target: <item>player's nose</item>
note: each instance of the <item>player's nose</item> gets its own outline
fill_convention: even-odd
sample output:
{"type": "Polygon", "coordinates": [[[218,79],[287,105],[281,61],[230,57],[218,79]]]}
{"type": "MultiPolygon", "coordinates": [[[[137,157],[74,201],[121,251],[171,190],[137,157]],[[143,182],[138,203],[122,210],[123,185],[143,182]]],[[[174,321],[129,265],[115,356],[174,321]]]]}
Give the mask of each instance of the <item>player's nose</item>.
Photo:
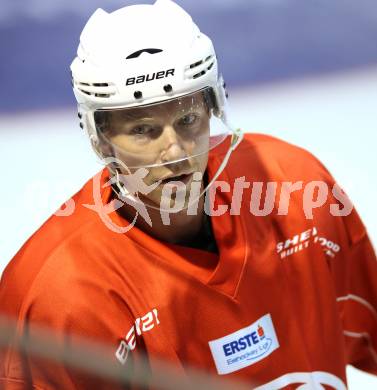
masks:
{"type": "Polygon", "coordinates": [[[162,162],[166,162],[178,160],[187,157],[187,154],[184,148],[182,141],[173,126],[169,125],[164,127],[162,137],[163,146],[160,158],[162,162]]]}

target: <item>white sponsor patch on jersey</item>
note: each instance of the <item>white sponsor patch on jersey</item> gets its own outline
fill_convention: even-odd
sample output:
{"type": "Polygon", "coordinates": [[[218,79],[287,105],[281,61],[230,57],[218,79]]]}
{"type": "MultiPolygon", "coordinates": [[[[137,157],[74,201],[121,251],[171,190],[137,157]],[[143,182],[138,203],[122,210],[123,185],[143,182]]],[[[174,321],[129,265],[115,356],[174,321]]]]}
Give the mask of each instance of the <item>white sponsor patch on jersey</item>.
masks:
{"type": "Polygon", "coordinates": [[[216,340],[209,341],[209,346],[219,375],[228,374],[254,364],[270,355],[275,350],[279,347],[279,344],[270,314],[266,314],[251,325],[216,340]]]}

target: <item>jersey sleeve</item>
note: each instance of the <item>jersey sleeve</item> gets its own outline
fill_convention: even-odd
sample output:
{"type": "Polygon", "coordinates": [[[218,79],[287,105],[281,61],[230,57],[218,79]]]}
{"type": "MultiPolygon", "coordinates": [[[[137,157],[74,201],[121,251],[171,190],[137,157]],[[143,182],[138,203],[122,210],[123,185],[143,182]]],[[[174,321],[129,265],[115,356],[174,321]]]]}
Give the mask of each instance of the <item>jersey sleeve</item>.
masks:
{"type": "MultiPolygon", "coordinates": [[[[65,291],[59,288],[55,288],[50,285],[49,289],[37,288],[33,287],[33,297],[28,299],[21,309],[16,323],[17,331],[16,338],[26,335],[34,335],[44,341],[45,334],[41,333],[41,329],[48,329],[47,345],[41,351],[62,358],[62,353],[68,348],[73,348],[80,353],[84,352],[91,360],[96,359],[95,363],[124,369],[133,370],[135,354],[128,354],[129,358],[121,363],[116,355],[120,345],[125,346],[125,332],[133,323],[132,316],[118,300],[117,296],[111,303],[108,295],[103,292],[98,286],[82,286],[78,289],[68,285],[65,291]],[[93,290],[89,295],[86,291],[88,287],[93,290]],[[93,350],[96,354],[96,358],[89,353],[93,350]],[[48,341],[53,342],[50,346],[48,341]]],[[[0,388],[6,390],[15,390],[29,388],[39,390],[78,389],[132,389],[126,385],[120,385],[118,381],[109,379],[91,369],[90,373],[84,370],[75,368],[67,362],[55,361],[49,358],[36,357],[30,353],[22,354],[11,344],[7,350],[0,351],[0,388]]],[[[83,358],[76,354],[81,363],[83,358]]]]}
{"type": "Polygon", "coordinates": [[[364,226],[357,212],[353,210],[351,214],[341,219],[346,235],[343,244],[344,256],[334,263],[333,275],[335,284],[337,288],[337,301],[339,308],[345,343],[346,358],[348,363],[364,371],[377,375],[377,261],[375,252],[364,226]]]}
{"type": "MultiPolygon", "coordinates": [[[[330,216],[332,220],[326,222],[327,228],[332,225],[331,229],[338,238],[340,246],[339,256],[329,261],[329,265],[334,283],[337,304],[339,309],[340,317],[344,338],[346,362],[361,370],[377,375],[377,261],[376,254],[368,234],[367,230],[354,206],[345,216],[330,216]]],[[[333,177],[320,161],[315,159],[317,165],[322,172],[325,179],[330,187],[338,186],[333,177]]],[[[342,208],[344,204],[344,197],[342,202],[333,197],[330,203],[337,204],[342,208]]]]}

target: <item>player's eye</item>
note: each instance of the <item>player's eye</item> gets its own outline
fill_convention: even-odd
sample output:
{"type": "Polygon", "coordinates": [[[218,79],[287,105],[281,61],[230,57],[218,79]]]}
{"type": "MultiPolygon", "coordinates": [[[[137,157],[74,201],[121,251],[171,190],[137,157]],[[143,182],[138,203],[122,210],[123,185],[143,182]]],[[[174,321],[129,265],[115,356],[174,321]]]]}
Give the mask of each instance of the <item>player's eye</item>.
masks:
{"type": "Polygon", "coordinates": [[[183,126],[189,126],[193,125],[197,123],[199,118],[197,114],[193,113],[189,113],[180,118],[178,123],[183,126]]]}
{"type": "Polygon", "coordinates": [[[134,127],[130,130],[130,134],[137,136],[151,135],[155,130],[156,129],[152,126],[148,125],[139,125],[134,127]]]}

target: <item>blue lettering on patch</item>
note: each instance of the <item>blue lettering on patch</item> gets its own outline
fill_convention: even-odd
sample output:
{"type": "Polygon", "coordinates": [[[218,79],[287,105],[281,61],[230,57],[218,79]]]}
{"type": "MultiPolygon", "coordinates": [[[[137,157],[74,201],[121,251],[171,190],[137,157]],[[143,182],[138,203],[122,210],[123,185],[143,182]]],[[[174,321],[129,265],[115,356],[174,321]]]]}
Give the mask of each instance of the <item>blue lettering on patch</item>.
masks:
{"type": "Polygon", "coordinates": [[[259,343],[260,341],[259,336],[258,338],[257,332],[253,332],[251,333],[246,335],[236,340],[223,345],[223,350],[226,357],[230,356],[238,352],[240,352],[244,350],[248,347],[250,347],[259,343]]]}

